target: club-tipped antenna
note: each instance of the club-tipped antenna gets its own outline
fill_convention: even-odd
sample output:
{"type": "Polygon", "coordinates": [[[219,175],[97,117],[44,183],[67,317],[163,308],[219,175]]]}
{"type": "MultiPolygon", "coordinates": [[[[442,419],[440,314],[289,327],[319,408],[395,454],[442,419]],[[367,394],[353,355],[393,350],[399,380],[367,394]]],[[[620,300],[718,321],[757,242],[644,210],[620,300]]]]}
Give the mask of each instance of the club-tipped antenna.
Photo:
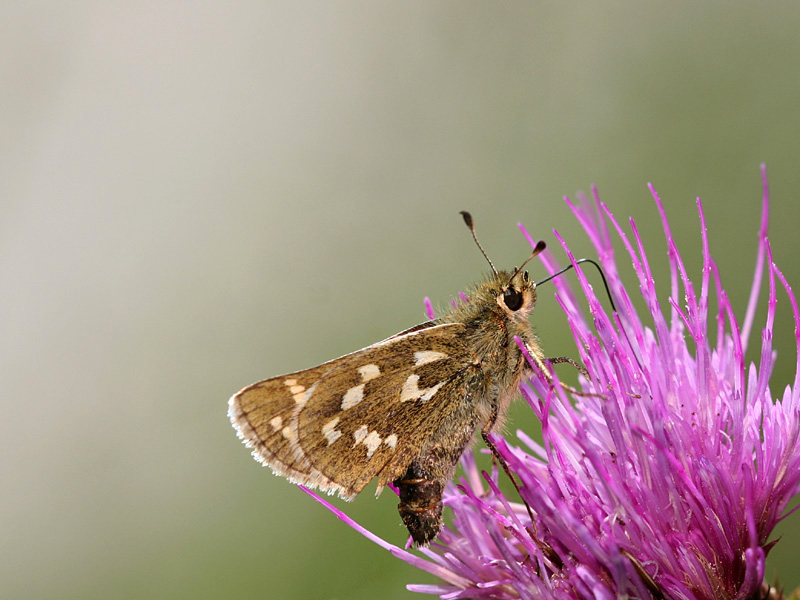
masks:
{"type": "Polygon", "coordinates": [[[469,229],[474,240],[479,249],[489,264],[494,274],[497,275],[498,273],[494,265],[481,245],[476,235],[474,223],[472,218],[469,212],[465,211],[460,211],[465,223],[469,229]]]}
{"type": "Polygon", "coordinates": [[[575,264],[571,264],[551,275],[535,283],[537,287],[541,284],[547,282],[573,268],[578,264],[588,262],[595,266],[600,275],[610,303],[613,312],[617,312],[606,278],[602,269],[594,260],[587,258],[583,258],[575,261],[575,264]]]}
{"type": "Polygon", "coordinates": [[[541,239],[536,245],[530,256],[523,262],[521,266],[515,269],[515,270],[509,279],[507,286],[509,286],[513,280],[523,269],[531,260],[546,249],[546,243],[541,239]]]}

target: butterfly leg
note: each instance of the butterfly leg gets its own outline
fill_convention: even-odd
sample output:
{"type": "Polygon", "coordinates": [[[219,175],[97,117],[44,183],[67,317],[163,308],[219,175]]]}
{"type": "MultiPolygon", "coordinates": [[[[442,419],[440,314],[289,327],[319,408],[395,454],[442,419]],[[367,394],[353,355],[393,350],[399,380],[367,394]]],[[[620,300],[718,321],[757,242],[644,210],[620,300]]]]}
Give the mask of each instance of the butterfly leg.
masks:
{"type": "Polygon", "coordinates": [[[522,495],[520,486],[517,482],[512,473],[508,464],[500,454],[490,436],[490,433],[497,420],[497,411],[496,404],[490,418],[481,430],[481,436],[485,443],[492,453],[494,459],[499,463],[514,486],[528,513],[530,520],[530,526],[526,528],[531,537],[546,557],[555,565],[560,568],[562,563],[560,558],[549,544],[539,538],[537,533],[536,522],[531,508],[522,495]]]}
{"type": "MultiPolygon", "coordinates": [[[[568,363],[578,370],[587,380],[591,380],[588,370],[578,362],[571,358],[562,356],[563,357],[551,357],[544,359],[553,364],[568,363]]],[[[529,346],[528,350],[531,357],[550,383],[553,384],[553,377],[550,371],[542,360],[529,346]]],[[[602,394],[591,393],[581,391],[563,382],[559,382],[560,386],[569,393],[577,396],[588,397],[603,397],[602,394]]]]}
{"type": "Polygon", "coordinates": [[[532,527],[535,527],[535,521],[533,515],[532,510],[522,496],[521,489],[511,471],[509,466],[498,450],[491,438],[490,433],[496,422],[498,415],[497,405],[496,402],[493,406],[492,412],[489,419],[481,430],[482,439],[493,455],[493,459],[499,463],[514,486],[526,508],[530,518],[532,527]]]}
{"type": "Polygon", "coordinates": [[[555,357],[546,359],[552,364],[567,363],[571,365],[582,374],[585,378],[590,379],[589,373],[587,369],[582,365],[573,359],[569,357],[565,357],[555,357]]]}

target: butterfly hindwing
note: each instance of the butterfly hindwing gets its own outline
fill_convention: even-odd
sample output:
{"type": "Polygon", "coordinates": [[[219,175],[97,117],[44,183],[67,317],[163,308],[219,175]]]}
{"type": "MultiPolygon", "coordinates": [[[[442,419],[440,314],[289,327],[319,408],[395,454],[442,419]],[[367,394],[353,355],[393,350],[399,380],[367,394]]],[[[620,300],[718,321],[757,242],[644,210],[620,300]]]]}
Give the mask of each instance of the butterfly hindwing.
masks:
{"type": "Polygon", "coordinates": [[[400,475],[458,402],[466,398],[471,358],[463,339],[464,324],[438,324],[427,322],[364,349],[311,369],[267,380],[244,389],[231,399],[229,411],[241,437],[251,446],[255,457],[278,473],[300,483],[352,498],[377,476],[380,488],[400,475]]]}

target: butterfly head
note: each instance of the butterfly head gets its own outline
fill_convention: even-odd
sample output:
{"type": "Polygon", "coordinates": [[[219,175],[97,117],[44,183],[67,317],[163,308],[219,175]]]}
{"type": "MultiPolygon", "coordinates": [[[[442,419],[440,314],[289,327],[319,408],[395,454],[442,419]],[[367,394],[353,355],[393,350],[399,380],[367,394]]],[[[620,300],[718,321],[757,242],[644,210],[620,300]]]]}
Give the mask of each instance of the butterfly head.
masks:
{"type": "Polygon", "coordinates": [[[461,211],[462,216],[477,246],[489,264],[493,272],[493,276],[489,283],[489,288],[495,296],[496,301],[501,310],[507,317],[517,319],[526,319],[533,308],[536,298],[536,283],[530,279],[528,272],[523,270],[527,263],[544,250],[546,246],[544,241],[539,241],[528,258],[522,264],[519,268],[515,268],[513,272],[498,272],[478,240],[475,231],[474,222],[470,214],[465,211],[461,211]]]}
{"type": "Polygon", "coordinates": [[[536,300],[536,283],[530,279],[528,272],[517,269],[511,274],[502,271],[497,275],[499,282],[503,282],[496,296],[496,301],[501,310],[509,317],[526,318],[532,310],[536,300]]]}

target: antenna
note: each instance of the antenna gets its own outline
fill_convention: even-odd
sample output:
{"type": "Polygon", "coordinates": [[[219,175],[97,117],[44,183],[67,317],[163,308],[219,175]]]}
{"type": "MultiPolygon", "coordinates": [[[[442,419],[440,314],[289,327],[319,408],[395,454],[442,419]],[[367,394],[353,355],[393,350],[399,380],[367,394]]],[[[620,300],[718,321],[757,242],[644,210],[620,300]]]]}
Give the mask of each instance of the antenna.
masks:
{"type": "Polygon", "coordinates": [[[460,211],[465,223],[469,229],[476,244],[481,252],[488,262],[494,274],[497,275],[498,273],[494,265],[481,245],[476,235],[474,223],[472,218],[469,212],[465,211],[460,211]]]}
{"type": "Polygon", "coordinates": [[[546,246],[545,242],[541,239],[537,244],[530,256],[523,262],[521,266],[514,271],[509,280],[507,287],[509,286],[513,280],[532,259],[545,250],[546,246]]]}

